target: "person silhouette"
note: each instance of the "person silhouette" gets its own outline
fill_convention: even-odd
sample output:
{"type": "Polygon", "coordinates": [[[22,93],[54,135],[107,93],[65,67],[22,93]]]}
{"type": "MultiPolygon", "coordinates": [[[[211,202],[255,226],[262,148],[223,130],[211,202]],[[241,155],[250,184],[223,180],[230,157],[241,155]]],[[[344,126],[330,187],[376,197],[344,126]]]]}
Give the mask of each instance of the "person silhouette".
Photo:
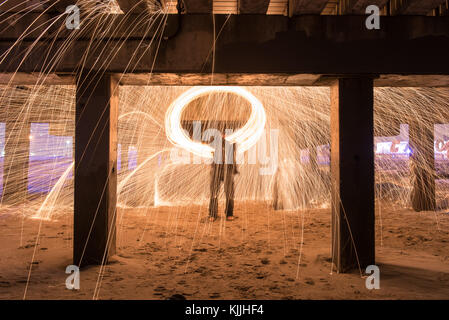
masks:
{"type": "Polygon", "coordinates": [[[222,181],[224,184],[224,190],[226,197],[226,203],[225,210],[226,220],[230,221],[234,220],[233,210],[234,208],[234,198],[235,190],[234,175],[238,173],[236,161],[236,150],[235,145],[226,143],[225,136],[226,135],[222,134],[221,141],[221,147],[219,143],[215,152],[219,154],[214,157],[214,160],[211,165],[210,197],[209,212],[209,221],[214,222],[218,216],[218,197],[222,181]]]}

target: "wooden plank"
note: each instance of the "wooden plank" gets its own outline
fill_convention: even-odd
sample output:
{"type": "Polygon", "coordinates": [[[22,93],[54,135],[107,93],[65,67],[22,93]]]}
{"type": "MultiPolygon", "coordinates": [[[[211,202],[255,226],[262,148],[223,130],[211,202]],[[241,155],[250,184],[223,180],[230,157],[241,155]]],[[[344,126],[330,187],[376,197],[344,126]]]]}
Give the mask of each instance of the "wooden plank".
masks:
{"type": "Polygon", "coordinates": [[[439,9],[441,17],[442,16],[449,16],[449,0],[447,0],[442,4],[441,4],[439,9]]]}
{"type": "Polygon", "coordinates": [[[362,15],[366,14],[366,8],[371,5],[375,5],[379,7],[379,9],[382,9],[388,2],[388,0],[340,0],[340,9],[342,14],[357,14],[362,15]]]}
{"type": "Polygon", "coordinates": [[[239,8],[239,13],[242,14],[266,14],[270,1],[271,0],[241,0],[238,2],[239,8]]]}
{"type": "Polygon", "coordinates": [[[373,105],[373,80],[369,78],[340,78],[331,88],[331,140],[332,220],[332,248],[333,262],[338,272],[345,272],[352,269],[365,268],[369,265],[374,264],[375,256],[375,249],[374,172],[374,138],[373,105]]]}
{"type": "Polygon", "coordinates": [[[189,14],[193,14],[197,13],[202,14],[212,13],[213,5],[213,1],[211,0],[183,0],[185,11],[185,12],[189,14]]]}
{"type": "Polygon", "coordinates": [[[117,142],[118,100],[118,82],[110,75],[97,75],[93,71],[91,75],[82,74],[78,79],[76,94],[75,161],[74,229],[74,264],[80,266],[106,263],[109,256],[115,253],[117,178],[117,142]]]}
{"type": "Polygon", "coordinates": [[[329,0],[289,0],[289,16],[299,15],[306,14],[321,14],[321,13],[325,7],[328,1],[329,0]]]}
{"type": "Polygon", "coordinates": [[[395,15],[426,15],[436,8],[441,4],[445,4],[446,0],[425,0],[427,1],[419,0],[392,0],[390,4],[391,6],[391,13],[395,15]]]}

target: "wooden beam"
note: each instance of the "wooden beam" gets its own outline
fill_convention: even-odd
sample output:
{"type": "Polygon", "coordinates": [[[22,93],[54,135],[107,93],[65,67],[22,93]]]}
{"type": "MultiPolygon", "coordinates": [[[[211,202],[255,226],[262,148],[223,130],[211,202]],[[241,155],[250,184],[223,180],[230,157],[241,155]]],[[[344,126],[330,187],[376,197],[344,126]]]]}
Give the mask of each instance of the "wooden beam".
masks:
{"type": "Polygon", "coordinates": [[[74,233],[74,264],[80,266],[106,263],[109,256],[115,254],[117,178],[117,156],[118,82],[110,75],[96,74],[92,71],[89,75],[86,70],[79,76],[76,92],[75,160],[74,233]]]}
{"type": "Polygon", "coordinates": [[[379,7],[379,9],[381,9],[387,4],[388,0],[340,0],[340,10],[341,14],[357,14],[362,15],[366,14],[366,8],[371,5],[375,5],[379,7]]]}
{"type": "Polygon", "coordinates": [[[447,0],[442,4],[440,6],[440,16],[449,16],[449,0],[447,0]]]}
{"type": "MultiPolygon", "coordinates": [[[[181,86],[204,85],[210,85],[211,82],[217,85],[280,86],[329,86],[329,82],[319,80],[324,76],[319,74],[301,74],[277,73],[267,74],[260,73],[254,74],[236,73],[216,73],[212,74],[198,73],[159,73],[153,72],[149,78],[150,73],[130,73],[117,75],[122,85],[158,85],[181,86]]],[[[374,87],[449,87],[449,75],[396,75],[386,74],[380,76],[374,80],[374,87]]],[[[37,74],[25,73],[0,73],[0,85],[34,85],[38,83],[45,85],[75,85],[75,78],[71,75],[63,76],[55,74],[47,74],[43,82],[37,74]]],[[[0,122],[5,121],[5,114],[0,113],[0,122]]],[[[42,120],[40,117],[39,121],[29,120],[32,122],[38,122],[42,120]]]]}
{"type": "Polygon", "coordinates": [[[266,14],[270,1],[271,0],[239,0],[238,3],[239,8],[238,9],[240,14],[266,14]]]}
{"type": "Polygon", "coordinates": [[[425,0],[427,1],[419,0],[391,0],[390,4],[391,8],[390,8],[392,15],[426,15],[436,8],[440,5],[445,3],[447,0],[425,0]]]}
{"type": "Polygon", "coordinates": [[[339,13],[339,5],[340,7],[339,1],[341,0],[329,0],[322,12],[323,15],[338,15],[339,13]]]}
{"type": "Polygon", "coordinates": [[[191,14],[205,14],[212,13],[213,7],[213,1],[211,0],[182,0],[184,4],[184,8],[186,13],[191,14]]]}
{"type": "Polygon", "coordinates": [[[325,7],[328,1],[329,0],[289,0],[289,16],[311,14],[321,14],[321,13],[325,7]]]}
{"type": "Polygon", "coordinates": [[[245,73],[251,74],[264,73],[348,75],[352,74],[449,75],[449,65],[440,63],[449,57],[449,33],[447,17],[404,16],[400,17],[382,17],[382,32],[372,32],[364,27],[366,16],[333,16],[315,15],[297,16],[292,18],[269,15],[215,15],[215,22],[221,33],[215,44],[215,59],[212,65],[211,47],[214,43],[213,20],[206,14],[191,15],[187,14],[182,17],[182,28],[177,28],[179,21],[177,14],[167,16],[166,40],[162,39],[160,45],[155,45],[152,37],[147,37],[144,32],[145,26],[138,17],[133,22],[139,24],[143,27],[127,35],[123,23],[133,23],[132,16],[121,15],[104,25],[104,33],[99,30],[95,34],[87,28],[82,31],[83,38],[69,41],[71,35],[64,25],[54,26],[61,36],[56,39],[50,34],[37,39],[31,36],[17,43],[14,37],[22,30],[26,30],[25,25],[17,24],[12,28],[2,28],[4,21],[0,21],[0,54],[2,58],[0,73],[35,72],[43,71],[70,75],[80,67],[80,60],[86,68],[106,71],[110,73],[182,73],[200,74],[211,73],[213,65],[214,74],[245,73]],[[47,57],[58,57],[50,71],[47,57]],[[388,59],[379,59],[385,51],[389,53],[388,59]],[[97,39],[99,32],[104,38],[97,39]]]}
{"type": "Polygon", "coordinates": [[[363,270],[369,265],[374,264],[375,256],[375,246],[374,175],[373,80],[369,78],[340,78],[331,88],[331,150],[332,208],[332,247],[333,261],[338,272],[343,272],[359,268],[363,270]]]}

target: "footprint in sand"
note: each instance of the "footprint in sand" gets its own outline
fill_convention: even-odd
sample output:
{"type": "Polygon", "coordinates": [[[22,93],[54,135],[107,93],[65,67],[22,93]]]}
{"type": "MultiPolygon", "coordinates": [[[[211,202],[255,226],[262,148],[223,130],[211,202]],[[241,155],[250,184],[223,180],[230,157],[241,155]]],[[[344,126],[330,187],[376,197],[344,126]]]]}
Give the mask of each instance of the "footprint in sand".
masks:
{"type": "Polygon", "coordinates": [[[305,281],[306,284],[311,285],[315,285],[315,284],[314,280],[310,278],[306,278],[305,281]]]}
{"type": "Polygon", "coordinates": [[[162,286],[159,286],[155,288],[154,291],[157,292],[161,292],[166,291],[166,288],[162,286]]]}

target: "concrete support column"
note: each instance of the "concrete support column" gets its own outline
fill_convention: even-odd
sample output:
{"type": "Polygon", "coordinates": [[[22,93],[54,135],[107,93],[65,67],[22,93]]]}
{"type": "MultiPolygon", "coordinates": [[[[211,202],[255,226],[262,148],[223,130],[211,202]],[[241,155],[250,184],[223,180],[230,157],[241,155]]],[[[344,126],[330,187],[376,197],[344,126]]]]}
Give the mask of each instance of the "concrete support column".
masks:
{"type": "Polygon", "coordinates": [[[409,144],[412,151],[410,159],[411,181],[412,185],[411,202],[413,209],[418,212],[435,210],[436,206],[435,191],[435,164],[434,141],[434,127],[428,128],[430,127],[423,126],[416,122],[409,123],[409,144]]]}
{"type": "Polygon", "coordinates": [[[336,81],[331,88],[331,168],[332,190],[332,249],[333,261],[338,272],[345,272],[359,267],[363,269],[375,262],[375,253],[374,168],[374,143],[373,102],[373,80],[369,78],[343,78],[336,81]]]}
{"type": "Polygon", "coordinates": [[[78,78],[76,93],[75,160],[75,188],[74,211],[74,264],[80,266],[105,263],[109,257],[115,253],[116,230],[117,169],[117,139],[118,99],[119,87],[117,81],[110,75],[87,75],[83,72],[78,78]]]}
{"type": "Polygon", "coordinates": [[[31,124],[27,121],[23,123],[11,121],[7,121],[5,128],[5,154],[3,166],[3,184],[2,203],[19,203],[24,201],[28,194],[28,176],[30,149],[30,138],[29,140],[31,124]]]}

